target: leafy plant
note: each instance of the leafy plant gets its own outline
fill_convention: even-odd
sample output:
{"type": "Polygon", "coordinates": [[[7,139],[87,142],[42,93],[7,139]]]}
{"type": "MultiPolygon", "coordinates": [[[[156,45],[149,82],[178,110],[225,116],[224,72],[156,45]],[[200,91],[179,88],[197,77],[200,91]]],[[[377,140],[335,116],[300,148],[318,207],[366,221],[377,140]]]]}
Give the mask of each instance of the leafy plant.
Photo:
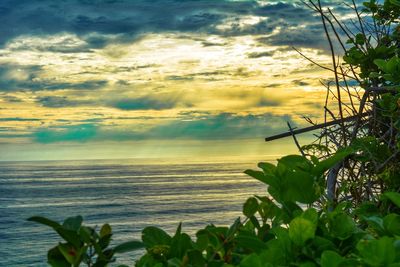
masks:
{"type": "Polygon", "coordinates": [[[48,251],[47,258],[50,265],[54,267],[75,267],[79,266],[83,263],[90,267],[103,267],[108,265],[108,263],[115,261],[114,255],[120,253],[132,251],[143,247],[143,243],[136,241],[131,241],[120,244],[112,248],[109,248],[112,235],[112,229],[109,224],[105,224],[101,227],[99,232],[96,232],[96,229],[92,227],[82,225],[83,219],[81,216],[71,217],[67,218],[62,224],[43,217],[35,216],[28,219],[28,221],[36,222],[50,227],[58,233],[58,235],[66,242],[61,242],[57,245],[48,251]]]}

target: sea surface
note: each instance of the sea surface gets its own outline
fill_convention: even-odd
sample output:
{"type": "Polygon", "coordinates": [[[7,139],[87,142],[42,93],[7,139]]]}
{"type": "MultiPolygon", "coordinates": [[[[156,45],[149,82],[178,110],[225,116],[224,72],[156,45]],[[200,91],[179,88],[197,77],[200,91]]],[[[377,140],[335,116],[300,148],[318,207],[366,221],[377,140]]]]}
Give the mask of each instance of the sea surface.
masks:
{"type": "MultiPolygon", "coordinates": [[[[116,160],[110,161],[98,160],[96,161],[58,161],[36,162],[0,162],[0,266],[47,266],[46,261],[47,250],[56,245],[61,240],[49,227],[26,221],[28,217],[35,215],[45,216],[60,222],[68,216],[82,215],[86,224],[93,226],[108,223],[114,228],[113,244],[134,239],[140,239],[142,229],[147,226],[156,226],[161,227],[172,235],[179,223],[183,222],[183,231],[193,235],[198,230],[210,223],[222,226],[227,226],[241,215],[242,205],[247,198],[255,194],[265,195],[266,189],[263,184],[242,173],[246,168],[256,168],[256,162],[235,162],[229,161],[215,162],[175,163],[158,161],[116,160]]],[[[142,252],[122,254],[118,256],[118,263],[132,266],[142,252]]]]}

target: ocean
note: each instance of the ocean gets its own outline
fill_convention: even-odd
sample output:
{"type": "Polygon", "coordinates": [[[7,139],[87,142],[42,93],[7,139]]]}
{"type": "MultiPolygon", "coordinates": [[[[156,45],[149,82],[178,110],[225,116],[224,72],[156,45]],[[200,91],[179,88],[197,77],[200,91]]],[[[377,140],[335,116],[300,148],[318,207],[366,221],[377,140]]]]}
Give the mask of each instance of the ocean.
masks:
{"type": "MultiPolygon", "coordinates": [[[[256,168],[256,162],[234,162],[230,161],[212,162],[179,163],[157,161],[119,160],[101,160],[95,161],[1,162],[0,168],[0,266],[14,267],[19,266],[47,266],[46,261],[47,250],[56,245],[61,240],[49,227],[26,221],[28,217],[35,215],[45,216],[54,220],[61,221],[69,216],[82,215],[86,224],[93,226],[109,223],[114,231],[113,244],[134,239],[140,239],[142,229],[147,226],[157,226],[172,234],[181,221],[184,231],[192,235],[198,230],[210,223],[223,226],[229,226],[237,217],[241,216],[242,205],[247,198],[255,194],[266,195],[266,186],[242,173],[246,168],[256,168]]],[[[119,254],[117,263],[133,266],[135,261],[143,252],[139,251],[133,253],[119,254]]]]}

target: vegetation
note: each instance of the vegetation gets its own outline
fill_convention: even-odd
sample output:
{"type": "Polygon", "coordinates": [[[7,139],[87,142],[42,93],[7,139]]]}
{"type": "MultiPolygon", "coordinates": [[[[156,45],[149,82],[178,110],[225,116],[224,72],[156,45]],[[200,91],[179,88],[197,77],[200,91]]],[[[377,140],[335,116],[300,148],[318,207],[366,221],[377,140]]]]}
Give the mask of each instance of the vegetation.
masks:
{"type": "Polygon", "coordinates": [[[400,168],[399,163],[400,131],[400,0],[386,0],[382,3],[371,0],[364,3],[363,11],[359,11],[354,2],[352,7],[357,18],[350,26],[342,24],[329,9],[322,9],[320,2],[309,1],[304,3],[320,14],[332,53],[333,64],[331,70],[335,76],[334,82],[327,84],[327,98],[334,95],[337,105],[337,115],[326,105],[325,116],[342,119],[346,113],[353,114],[355,119],[349,122],[343,120],[338,124],[331,127],[325,127],[315,143],[299,148],[302,155],[289,155],[278,160],[277,164],[259,163],[259,170],[248,170],[244,172],[268,186],[268,196],[251,196],[243,205],[244,220],[238,219],[229,227],[208,226],[198,231],[193,238],[182,231],[180,224],[173,237],[157,227],[146,227],[142,233],[142,242],[134,241],[122,244],[113,248],[108,248],[111,236],[111,227],[106,223],[97,234],[95,229],[82,225],[82,217],[68,218],[62,225],[42,217],[33,217],[29,219],[52,227],[65,241],[48,251],[48,263],[53,266],[79,266],[82,262],[89,266],[105,266],[114,259],[115,254],[145,247],[145,253],[134,265],[138,267],[193,266],[226,267],[230,266],[253,267],[286,266],[400,266],[400,168]],[[343,63],[336,62],[335,43],[344,50],[343,63]],[[355,80],[358,85],[351,89],[349,80],[355,80]],[[342,36],[348,38],[347,43],[341,40],[342,36]],[[358,29],[359,33],[354,33],[350,28],[358,29]],[[331,89],[332,84],[337,89],[335,93],[331,89]]]}
{"type": "Polygon", "coordinates": [[[43,224],[53,228],[65,242],[59,244],[48,251],[48,262],[51,266],[62,267],[80,266],[81,263],[85,263],[88,266],[96,267],[107,266],[107,264],[115,260],[114,255],[138,249],[143,247],[142,243],[138,241],[132,241],[120,244],[113,248],[109,248],[112,235],[112,229],[109,224],[105,224],[101,227],[99,232],[96,232],[96,229],[91,227],[82,225],[83,218],[80,216],[72,217],[68,218],[61,224],[46,218],[35,216],[28,219],[28,220],[43,224]]]}

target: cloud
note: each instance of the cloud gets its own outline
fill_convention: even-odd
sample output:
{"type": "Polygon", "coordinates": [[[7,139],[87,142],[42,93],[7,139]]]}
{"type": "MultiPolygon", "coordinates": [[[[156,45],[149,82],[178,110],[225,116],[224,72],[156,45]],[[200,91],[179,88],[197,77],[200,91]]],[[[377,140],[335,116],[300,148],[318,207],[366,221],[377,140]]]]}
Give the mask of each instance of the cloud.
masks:
{"type": "Polygon", "coordinates": [[[41,143],[67,142],[84,142],[92,139],[96,136],[97,132],[97,127],[92,124],[79,124],[81,125],[76,125],[60,127],[56,129],[52,128],[48,129],[41,129],[33,134],[34,141],[41,143]]]}
{"type": "Polygon", "coordinates": [[[261,6],[255,9],[254,14],[267,17],[271,19],[272,17],[274,20],[279,19],[283,19],[290,23],[296,20],[300,19],[299,23],[303,21],[308,19],[313,16],[314,12],[306,7],[305,5],[301,5],[290,3],[279,2],[277,3],[273,3],[261,6]]]}
{"type": "Polygon", "coordinates": [[[18,121],[22,122],[35,121],[41,121],[41,119],[37,118],[29,118],[13,117],[8,117],[4,118],[0,118],[0,121],[6,122],[13,121],[17,122],[18,121]]]}
{"type": "Polygon", "coordinates": [[[275,46],[293,46],[297,48],[310,48],[319,49],[324,51],[328,51],[329,49],[328,43],[327,43],[324,31],[320,23],[315,25],[310,25],[306,27],[299,26],[295,27],[284,27],[280,28],[278,32],[271,36],[258,38],[258,41],[263,44],[275,46]]]}
{"type": "Polygon", "coordinates": [[[1,95],[0,98],[5,101],[9,103],[20,103],[24,101],[19,97],[18,97],[11,95],[1,95]]]}
{"type": "MultiPolygon", "coordinates": [[[[77,1],[55,2],[47,0],[41,1],[19,1],[5,0],[0,4],[1,24],[10,26],[0,28],[0,43],[5,43],[11,39],[20,35],[32,35],[55,34],[62,32],[71,32],[82,36],[92,33],[119,35],[126,39],[133,39],[144,32],[179,31],[197,31],[214,25],[231,13],[238,14],[249,11],[254,6],[254,2],[245,2],[215,1],[208,0],[204,1],[180,1],[176,0],[158,1],[148,1],[144,0],[132,1],[77,1]]],[[[96,40],[92,39],[91,43],[103,47],[108,41],[100,38],[96,40]]]]}
{"type": "Polygon", "coordinates": [[[0,67],[0,91],[13,91],[13,90],[30,88],[33,86],[32,82],[39,74],[42,69],[42,66],[32,65],[26,65],[6,64],[2,64],[0,67]]]}
{"type": "MultiPolygon", "coordinates": [[[[22,1],[4,0],[0,5],[0,21],[2,25],[9,25],[0,29],[0,44],[4,44],[16,37],[23,35],[39,36],[64,33],[70,33],[78,36],[84,43],[75,43],[71,46],[66,46],[61,43],[47,49],[60,52],[71,52],[86,51],[92,48],[100,48],[112,43],[119,43],[130,42],[147,33],[173,32],[189,32],[194,33],[217,34],[224,36],[235,36],[257,34],[268,34],[281,27],[310,24],[316,21],[315,14],[305,6],[296,4],[279,2],[277,3],[261,4],[254,1],[234,1],[222,0],[216,1],[210,0],[198,1],[192,0],[184,1],[176,0],[154,1],[141,0],[131,1],[78,1],[74,0],[58,2],[48,0],[36,1],[22,1]],[[259,18],[255,23],[251,20],[254,16],[259,18]]],[[[204,42],[204,46],[213,45],[220,45],[222,43],[204,42]]],[[[347,12],[340,7],[335,10],[340,13],[347,12]]]]}
{"type": "Polygon", "coordinates": [[[293,122],[289,116],[280,116],[268,114],[256,115],[240,115],[229,113],[221,113],[223,114],[203,116],[197,119],[189,120],[174,121],[165,125],[161,125],[152,129],[151,132],[156,137],[161,137],[169,139],[179,138],[192,139],[199,139],[216,140],[246,138],[261,138],[272,132],[280,132],[286,130],[286,121],[293,122]]]}
{"type": "Polygon", "coordinates": [[[265,52],[252,52],[247,54],[248,58],[254,58],[269,57],[273,56],[273,53],[268,51],[263,51],[265,52]]]}
{"type": "Polygon", "coordinates": [[[308,81],[307,81],[304,79],[300,80],[293,80],[292,83],[298,86],[306,86],[313,85],[308,81]]]}
{"type": "Polygon", "coordinates": [[[122,110],[158,110],[171,109],[176,107],[180,105],[187,106],[189,105],[182,102],[180,96],[174,96],[167,94],[162,94],[158,95],[150,95],[134,98],[127,98],[112,100],[108,105],[115,108],[122,110]]]}
{"type": "Polygon", "coordinates": [[[47,35],[45,39],[43,36],[39,36],[23,35],[13,39],[12,42],[7,45],[7,49],[10,51],[22,51],[26,50],[31,51],[45,52],[64,53],[88,53],[92,52],[90,48],[92,48],[90,43],[80,38],[74,34],[67,33],[63,32],[63,33],[51,35],[47,35]]]}
{"type": "Polygon", "coordinates": [[[268,99],[264,97],[262,97],[256,102],[255,106],[258,107],[265,107],[278,106],[282,104],[282,100],[276,100],[268,99]]]}
{"type": "Polygon", "coordinates": [[[69,98],[66,96],[45,96],[41,97],[37,97],[35,101],[41,105],[41,106],[53,108],[72,107],[88,105],[95,105],[96,103],[92,101],[82,100],[73,100],[69,98]]]}
{"type": "Polygon", "coordinates": [[[43,126],[53,125],[47,128],[36,128],[38,123],[18,123],[21,127],[8,132],[36,132],[27,136],[40,143],[106,140],[189,139],[214,139],[261,138],[270,132],[283,130],[290,117],[281,114],[308,112],[313,113],[311,104],[303,104],[304,98],[311,102],[310,94],[317,98],[317,93],[304,93],[298,88],[305,85],[310,92],[316,85],[304,80],[305,70],[314,74],[315,79],[324,78],[324,74],[304,65],[298,55],[282,50],[291,45],[306,49],[307,54],[326,60],[316,49],[326,50],[323,32],[318,18],[305,8],[295,4],[266,1],[164,0],[147,1],[109,0],[78,1],[22,0],[18,1],[4,0],[0,2],[0,23],[8,26],[0,27],[0,101],[3,101],[1,113],[8,118],[24,118],[27,113],[43,115],[43,126]],[[250,112],[257,114],[268,112],[282,115],[242,115],[250,112]]]}
{"type": "Polygon", "coordinates": [[[178,139],[197,140],[254,139],[261,138],[270,133],[278,133],[286,130],[286,121],[293,122],[289,116],[275,116],[270,114],[256,115],[238,115],[230,113],[223,113],[215,115],[201,113],[205,116],[195,117],[191,119],[174,120],[164,124],[140,131],[135,128],[119,129],[103,127],[93,123],[89,123],[59,127],[54,127],[41,129],[31,135],[35,142],[42,143],[69,142],[102,141],[107,140],[111,141],[144,140],[165,140],[178,139]]]}
{"type": "Polygon", "coordinates": [[[43,66],[37,65],[28,65],[6,64],[0,65],[0,91],[14,91],[29,90],[33,91],[46,90],[63,90],[67,89],[74,90],[96,90],[105,87],[108,82],[107,80],[94,80],[71,82],[63,82],[59,81],[58,77],[42,78],[43,66]]]}

